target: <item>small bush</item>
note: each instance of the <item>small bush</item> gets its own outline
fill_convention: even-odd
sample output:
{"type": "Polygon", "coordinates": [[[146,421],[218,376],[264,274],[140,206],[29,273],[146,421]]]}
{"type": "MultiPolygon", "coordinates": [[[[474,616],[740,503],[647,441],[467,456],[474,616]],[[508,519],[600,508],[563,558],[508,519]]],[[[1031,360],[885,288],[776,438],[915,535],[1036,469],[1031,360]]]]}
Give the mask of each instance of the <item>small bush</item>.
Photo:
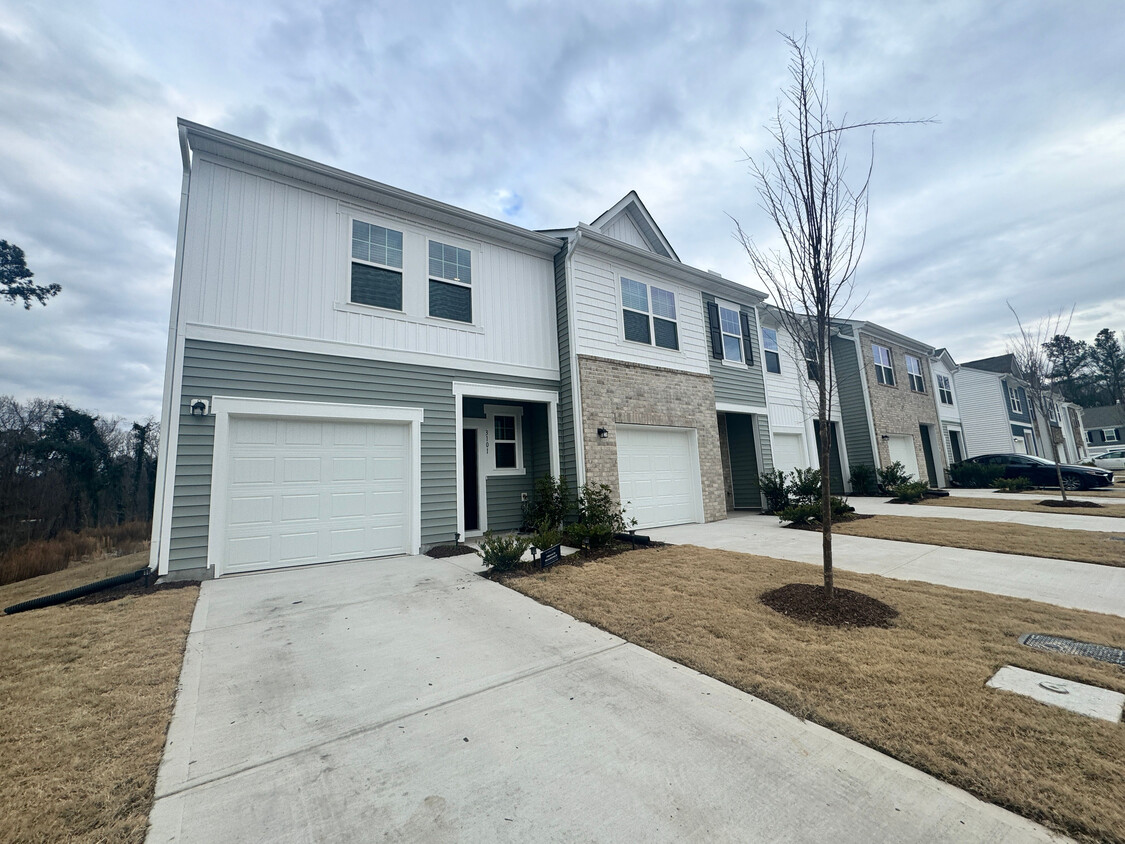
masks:
{"type": "Polygon", "coordinates": [[[918,481],[902,483],[892,488],[891,491],[896,501],[911,503],[921,500],[924,496],[929,487],[925,482],[918,481]]]}
{"type": "Polygon", "coordinates": [[[793,479],[789,487],[789,492],[791,500],[799,504],[811,503],[819,500],[821,493],[822,478],[820,470],[815,468],[796,468],[792,474],[793,479]]]}
{"type": "Polygon", "coordinates": [[[788,522],[798,525],[805,525],[819,523],[821,512],[819,504],[807,503],[799,503],[790,505],[777,513],[779,519],[783,522],[788,522]]]}
{"type": "Polygon", "coordinates": [[[636,519],[630,519],[628,525],[625,518],[624,510],[619,501],[613,497],[611,488],[602,482],[583,486],[578,497],[578,525],[569,526],[566,532],[568,536],[582,540],[592,548],[602,547],[611,541],[615,533],[625,532],[628,527],[636,525],[636,519]]]}
{"type": "Polygon", "coordinates": [[[876,469],[870,464],[858,464],[851,467],[850,478],[853,494],[863,496],[875,495],[877,491],[876,469]]]}
{"type": "Polygon", "coordinates": [[[905,469],[905,467],[900,461],[895,461],[888,466],[876,471],[880,487],[885,491],[889,491],[898,486],[907,483],[911,481],[912,477],[905,469]]]}
{"type": "Polygon", "coordinates": [[[555,545],[563,543],[564,535],[562,529],[550,527],[545,520],[539,526],[537,530],[530,537],[530,545],[540,550],[552,547],[555,545]]]}
{"type": "Polygon", "coordinates": [[[855,512],[855,508],[850,505],[845,498],[834,496],[831,499],[831,505],[834,520],[838,520],[855,512]]]}
{"type": "Polygon", "coordinates": [[[477,553],[482,559],[485,564],[495,571],[505,572],[514,570],[523,566],[521,559],[530,544],[528,539],[512,534],[496,536],[492,531],[487,531],[481,541],[477,553]]]}
{"type": "Polygon", "coordinates": [[[533,497],[522,505],[524,525],[529,529],[538,530],[545,526],[549,529],[556,530],[560,528],[571,510],[572,505],[569,488],[564,478],[555,478],[548,474],[535,481],[533,497]]]}
{"type": "Polygon", "coordinates": [[[1011,478],[999,477],[992,481],[992,486],[998,489],[1010,492],[1021,492],[1031,489],[1032,484],[1029,478],[1020,476],[1011,478]]]}
{"type": "Polygon", "coordinates": [[[990,488],[995,481],[1003,475],[1004,467],[987,465],[971,462],[960,462],[950,467],[950,474],[953,485],[964,488],[990,488]]]}
{"type": "Polygon", "coordinates": [[[760,474],[759,486],[766,513],[779,513],[790,504],[789,489],[784,472],[779,470],[760,474]]]}

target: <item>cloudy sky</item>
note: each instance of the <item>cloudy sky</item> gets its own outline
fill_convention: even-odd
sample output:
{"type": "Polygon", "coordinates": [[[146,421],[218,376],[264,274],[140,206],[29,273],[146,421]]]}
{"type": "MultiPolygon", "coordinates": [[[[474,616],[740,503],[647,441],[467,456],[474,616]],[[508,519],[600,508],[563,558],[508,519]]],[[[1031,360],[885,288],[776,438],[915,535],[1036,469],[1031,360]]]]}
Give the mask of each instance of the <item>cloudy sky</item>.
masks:
{"type": "Polygon", "coordinates": [[[732,233],[731,215],[763,244],[773,237],[741,157],[762,153],[788,59],[778,31],[807,31],[826,68],[833,113],[857,119],[937,118],[938,123],[878,130],[867,247],[857,283],[867,298],[859,315],[951,351],[960,361],[1001,352],[1012,325],[1005,298],[1029,318],[1074,305],[1073,336],[1090,339],[1101,326],[1125,331],[1125,13],[1121,0],[1000,0],[773,2],[534,2],[257,2],[19,2],[0,0],[0,238],[22,246],[38,282],[63,284],[62,295],[31,312],[0,303],[0,393],[63,398],[89,410],[135,418],[159,413],[181,175],[175,119],[182,116],[406,189],[535,229],[587,223],[631,189],[637,190],[684,261],[759,287],[732,233]]]}

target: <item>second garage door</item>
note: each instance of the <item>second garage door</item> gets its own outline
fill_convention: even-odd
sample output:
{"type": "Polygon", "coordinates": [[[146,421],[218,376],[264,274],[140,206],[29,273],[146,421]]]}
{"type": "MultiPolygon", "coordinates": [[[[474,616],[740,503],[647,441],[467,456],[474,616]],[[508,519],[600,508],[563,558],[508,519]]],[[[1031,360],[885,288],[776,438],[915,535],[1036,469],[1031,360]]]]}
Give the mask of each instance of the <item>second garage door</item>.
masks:
{"type": "Polygon", "coordinates": [[[773,462],[775,470],[779,470],[788,474],[797,468],[807,468],[808,460],[805,450],[804,441],[802,434],[775,433],[773,435],[773,462]]]}
{"type": "Polygon", "coordinates": [[[693,430],[619,425],[616,430],[621,501],[626,507],[627,515],[637,519],[637,528],[646,528],[703,521],[702,498],[693,430]]]}
{"type": "Polygon", "coordinates": [[[219,518],[220,574],[405,553],[409,552],[412,512],[410,427],[398,423],[231,417],[225,488],[214,491],[223,510],[219,518]]]}
{"type": "Polygon", "coordinates": [[[906,472],[910,474],[913,481],[920,481],[920,476],[914,439],[909,435],[888,435],[888,449],[890,460],[900,462],[905,468],[906,472]]]}

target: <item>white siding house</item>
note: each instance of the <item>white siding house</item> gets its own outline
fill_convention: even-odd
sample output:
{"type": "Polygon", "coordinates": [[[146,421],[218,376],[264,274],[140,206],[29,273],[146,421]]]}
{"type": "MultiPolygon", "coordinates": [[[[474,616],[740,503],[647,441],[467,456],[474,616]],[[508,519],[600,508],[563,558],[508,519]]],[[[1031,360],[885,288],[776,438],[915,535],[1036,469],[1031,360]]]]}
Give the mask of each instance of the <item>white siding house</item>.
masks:
{"type": "Polygon", "coordinates": [[[967,456],[973,456],[989,453],[1008,453],[1013,450],[1011,429],[1001,376],[996,373],[962,367],[954,372],[954,386],[964,433],[967,456]]]}
{"type": "Polygon", "coordinates": [[[936,400],[939,420],[942,431],[942,443],[948,462],[952,464],[970,456],[966,449],[964,428],[962,421],[954,375],[958,371],[958,367],[946,349],[938,349],[930,359],[932,375],[934,380],[933,389],[936,400]]]}

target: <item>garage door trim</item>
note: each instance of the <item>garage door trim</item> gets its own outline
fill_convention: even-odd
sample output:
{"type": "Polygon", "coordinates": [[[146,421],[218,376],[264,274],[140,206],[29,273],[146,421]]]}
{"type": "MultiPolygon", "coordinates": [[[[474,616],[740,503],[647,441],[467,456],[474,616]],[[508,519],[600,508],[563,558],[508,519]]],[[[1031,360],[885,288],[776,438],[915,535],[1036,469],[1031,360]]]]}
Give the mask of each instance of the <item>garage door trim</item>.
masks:
{"type": "MultiPolygon", "coordinates": [[[[635,431],[639,432],[656,431],[674,433],[685,436],[688,447],[688,456],[691,476],[690,481],[693,494],[693,510],[692,517],[694,521],[688,523],[703,523],[705,519],[698,448],[698,429],[689,427],[645,425],[617,423],[616,428],[619,436],[622,431],[635,431]]],[[[620,485],[620,462],[618,469],[620,485]]]]}
{"type": "Polygon", "coordinates": [[[211,406],[215,421],[207,553],[208,566],[214,568],[216,577],[222,575],[223,550],[227,532],[225,502],[229,485],[228,473],[231,443],[230,432],[231,418],[263,418],[314,421],[371,422],[384,421],[408,425],[409,433],[412,520],[409,529],[409,553],[419,554],[421,539],[421,439],[420,430],[424,415],[423,408],[346,404],[281,400],[225,396],[213,396],[211,406]]]}

